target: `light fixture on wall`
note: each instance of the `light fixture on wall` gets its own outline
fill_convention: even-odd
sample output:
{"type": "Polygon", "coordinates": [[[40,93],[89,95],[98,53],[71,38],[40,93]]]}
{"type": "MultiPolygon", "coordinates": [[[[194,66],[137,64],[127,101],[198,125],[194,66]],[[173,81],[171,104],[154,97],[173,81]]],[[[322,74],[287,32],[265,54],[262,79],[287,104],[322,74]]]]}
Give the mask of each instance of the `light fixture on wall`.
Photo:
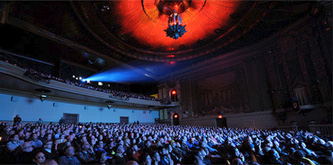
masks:
{"type": "Polygon", "coordinates": [[[11,98],[11,102],[17,102],[17,98],[13,96],[11,98]]]}
{"type": "Polygon", "coordinates": [[[58,107],[58,103],[53,103],[53,107],[58,107]]]}
{"type": "Polygon", "coordinates": [[[46,101],[44,100],[48,97],[45,95],[40,95],[39,98],[41,101],[41,102],[46,101]]]}
{"type": "Polygon", "coordinates": [[[115,102],[111,100],[108,100],[104,102],[108,105],[106,106],[110,111],[112,107],[112,103],[114,103],[115,102]]]}
{"type": "Polygon", "coordinates": [[[38,88],[40,89],[36,89],[34,90],[41,93],[41,95],[37,96],[42,102],[45,101],[45,100],[47,97],[48,96],[44,94],[49,93],[51,93],[51,90],[47,89],[46,89],[38,88]]]}
{"type": "Polygon", "coordinates": [[[153,110],[154,106],[148,106],[149,110],[149,113],[151,113],[154,109],[153,110]]]}

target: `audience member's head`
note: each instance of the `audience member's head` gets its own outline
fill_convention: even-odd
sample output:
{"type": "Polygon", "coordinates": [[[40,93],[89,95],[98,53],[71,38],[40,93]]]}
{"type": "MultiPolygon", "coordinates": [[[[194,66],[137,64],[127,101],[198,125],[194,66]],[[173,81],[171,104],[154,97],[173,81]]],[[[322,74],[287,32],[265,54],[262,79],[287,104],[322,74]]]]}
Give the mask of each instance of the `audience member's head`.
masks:
{"type": "Polygon", "coordinates": [[[65,156],[69,157],[74,156],[75,152],[75,150],[73,146],[67,146],[66,148],[65,146],[64,152],[65,156]]]}
{"type": "Polygon", "coordinates": [[[40,164],[44,162],[46,160],[45,157],[44,153],[40,151],[39,151],[35,153],[33,158],[33,162],[37,163],[35,164],[40,164]]]}
{"type": "Polygon", "coordinates": [[[53,159],[49,159],[41,163],[41,165],[58,165],[58,163],[53,159]]]}

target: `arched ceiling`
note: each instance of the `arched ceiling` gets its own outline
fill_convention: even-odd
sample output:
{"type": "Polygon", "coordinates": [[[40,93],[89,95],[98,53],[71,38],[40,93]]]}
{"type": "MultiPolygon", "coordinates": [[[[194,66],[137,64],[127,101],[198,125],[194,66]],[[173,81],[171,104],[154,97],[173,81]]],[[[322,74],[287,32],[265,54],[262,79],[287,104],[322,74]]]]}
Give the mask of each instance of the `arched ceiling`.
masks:
{"type": "Polygon", "coordinates": [[[127,1],[113,1],[91,2],[71,2],[73,8],[82,23],[89,31],[95,37],[103,44],[121,54],[142,60],[153,61],[180,61],[206,55],[225,46],[241,37],[265,16],[273,6],[273,2],[238,1],[220,0],[190,0],[186,9],[180,14],[187,31],[184,35],[177,40],[167,37],[165,31],[168,26],[168,15],[162,13],[158,8],[159,0],[131,0],[127,1]]]}

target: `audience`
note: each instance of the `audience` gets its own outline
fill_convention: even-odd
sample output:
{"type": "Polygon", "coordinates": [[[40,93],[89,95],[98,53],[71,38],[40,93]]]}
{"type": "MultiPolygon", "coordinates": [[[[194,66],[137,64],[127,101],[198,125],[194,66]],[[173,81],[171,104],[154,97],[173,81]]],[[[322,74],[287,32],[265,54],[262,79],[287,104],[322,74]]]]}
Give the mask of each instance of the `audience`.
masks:
{"type": "Polygon", "coordinates": [[[37,123],[33,124],[29,123],[25,125],[20,123],[16,123],[12,126],[5,122],[0,122],[0,127],[1,135],[8,135],[9,137],[5,142],[6,151],[2,151],[1,155],[7,155],[4,163],[53,164],[136,164],[157,164],[161,165],[178,164],[290,164],[332,164],[332,156],[333,146],[332,137],[322,137],[309,132],[300,131],[298,132],[283,132],[276,130],[268,130],[225,128],[190,126],[173,126],[158,124],[127,124],[95,123],[65,124],[54,123],[46,124],[37,123]]]}

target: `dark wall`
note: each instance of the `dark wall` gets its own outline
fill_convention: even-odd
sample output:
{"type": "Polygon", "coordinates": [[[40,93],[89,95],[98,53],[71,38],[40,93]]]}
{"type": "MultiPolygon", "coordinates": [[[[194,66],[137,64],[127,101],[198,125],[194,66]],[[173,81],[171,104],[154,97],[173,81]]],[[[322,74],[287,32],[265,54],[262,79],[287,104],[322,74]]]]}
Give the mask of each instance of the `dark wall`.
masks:
{"type": "Polygon", "coordinates": [[[297,99],[301,105],[316,104],[321,104],[332,100],[331,92],[332,90],[332,59],[331,55],[332,45],[332,40],[328,40],[327,38],[332,38],[332,31],[324,26],[324,19],[312,18],[293,29],[289,30],[276,39],[276,43],[271,45],[267,51],[268,52],[265,59],[268,80],[272,96],[274,108],[278,109],[283,108],[287,108],[291,98],[297,99]]]}
{"type": "MultiPolygon", "coordinates": [[[[292,99],[296,100],[307,111],[315,111],[324,114],[313,118],[305,117],[294,119],[306,121],[309,120],[317,120],[319,124],[326,120],[325,116],[332,118],[331,108],[332,94],[332,27],[331,19],[326,14],[319,14],[315,16],[309,16],[292,24],[287,28],[282,30],[278,33],[262,42],[251,47],[243,49],[233,54],[227,58],[217,58],[205,63],[208,65],[201,65],[181,77],[182,105],[182,110],[191,112],[200,116],[203,113],[207,114],[230,113],[239,113],[269,110],[284,111],[290,110],[292,99]]],[[[287,116],[305,116],[302,111],[294,114],[287,112],[287,116]]],[[[294,120],[290,118],[286,121],[294,120]]]]}
{"type": "Polygon", "coordinates": [[[271,108],[271,101],[269,95],[269,91],[266,79],[266,73],[264,67],[264,61],[262,56],[256,56],[240,60],[239,64],[226,68],[222,68],[218,70],[214,70],[210,71],[210,74],[205,74],[201,77],[195,80],[191,80],[192,84],[182,85],[185,89],[185,101],[183,105],[193,109],[194,113],[203,114],[235,113],[239,113],[261,111],[271,108]]]}

